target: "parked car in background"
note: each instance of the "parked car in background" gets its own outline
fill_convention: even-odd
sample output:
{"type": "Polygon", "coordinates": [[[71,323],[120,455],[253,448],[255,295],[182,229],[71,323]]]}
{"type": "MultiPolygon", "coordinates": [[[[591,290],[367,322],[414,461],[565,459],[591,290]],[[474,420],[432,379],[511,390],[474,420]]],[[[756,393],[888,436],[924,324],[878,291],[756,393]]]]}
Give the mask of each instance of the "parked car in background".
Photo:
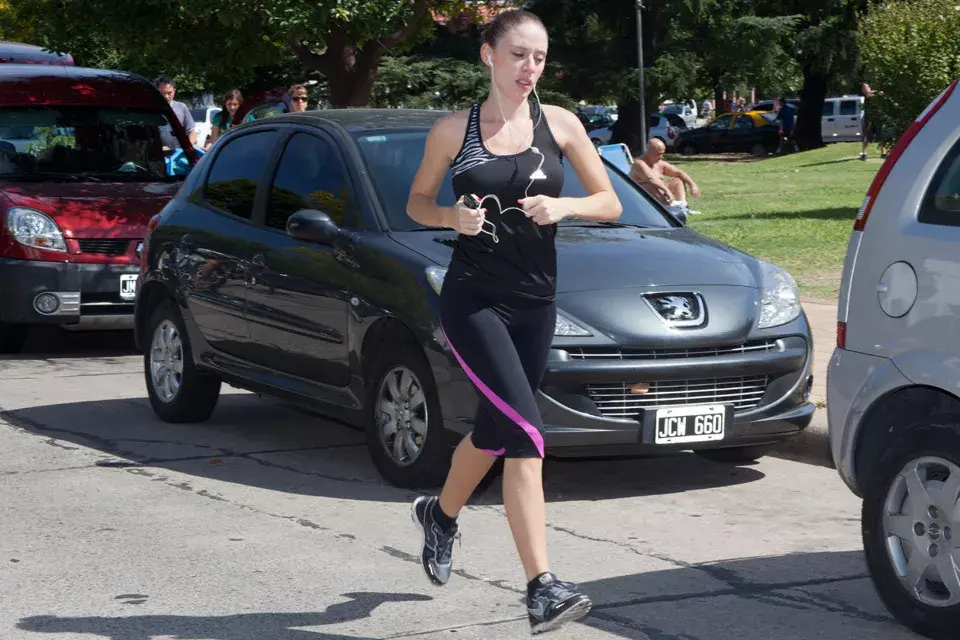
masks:
{"type": "Polygon", "coordinates": [[[697,113],[697,108],[693,100],[681,103],[675,103],[666,105],[660,112],[664,114],[676,115],[682,119],[688,128],[696,127],[697,113]]]}
{"type": "MultiPolygon", "coordinates": [[[[678,129],[668,123],[667,119],[659,115],[650,115],[647,128],[647,140],[657,138],[663,141],[666,145],[668,149],[672,149],[678,134],[678,129]]],[[[613,133],[612,128],[613,126],[611,122],[605,126],[592,128],[587,128],[587,133],[596,148],[610,143],[613,133]]]]}
{"type": "Polygon", "coordinates": [[[70,54],[53,52],[42,47],[29,44],[0,40],[0,64],[30,64],[74,66],[74,59],[70,54]]]}
{"type": "MultiPolygon", "coordinates": [[[[366,428],[370,455],[382,477],[399,486],[432,486],[445,478],[453,445],[470,427],[479,397],[442,336],[438,312],[439,296],[457,233],[421,226],[406,214],[407,197],[431,126],[445,112],[426,110],[333,109],[275,116],[233,128],[200,161],[176,197],[150,223],[138,285],[135,336],[144,354],[144,375],[152,407],[160,418],[174,422],[204,421],[215,408],[222,382],[280,397],[366,428]]],[[[692,449],[713,460],[750,462],[807,426],[811,417],[812,337],[793,281],[788,272],[685,228],[629,178],[603,160],[624,211],[618,223],[567,220],[558,224],[558,315],[553,346],[538,398],[545,422],[548,455],[664,453],[692,449]]],[[[586,192],[567,162],[563,195],[577,198],[586,192]]],[[[438,197],[442,205],[454,202],[449,174],[438,197]]]]}
{"type": "Polygon", "coordinates": [[[0,64],[0,301],[0,354],[19,351],[31,325],[52,324],[73,328],[131,326],[140,247],[150,217],[162,209],[180,186],[181,176],[197,160],[182,127],[162,95],[148,81],[133,74],[60,65],[0,64]],[[162,148],[162,132],[171,132],[182,147],[183,161],[169,165],[162,148]]]}
{"type": "Polygon", "coordinates": [[[190,110],[195,124],[195,131],[197,135],[197,141],[196,146],[202,150],[208,138],[212,133],[213,119],[223,108],[215,106],[207,106],[209,107],[194,108],[190,110]]]}
{"type": "Polygon", "coordinates": [[[838,474],[853,492],[862,498],[862,539],[872,582],[889,611],[908,628],[930,638],[956,638],[960,623],[960,573],[958,569],[960,530],[960,351],[957,320],[960,307],[960,96],[956,80],[924,110],[901,138],[868,189],[851,232],[841,282],[836,346],[828,369],[827,402],[831,450],[838,474]]]}
{"type": "MultiPolygon", "coordinates": [[[[821,133],[824,143],[839,142],[860,141],[862,137],[863,105],[864,100],[862,96],[853,95],[840,97],[829,97],[824,100],[821,117],[821,133]]],[[[775,100],[763,100],[752,106],[750,110],[775,112],[775,100]]],[[[799,117],[800,99],[788,99],[787,102],[793,105],[797,110],[797,117],[799,117]]]]}
{"type": "Polygon", "coordinates": [[[691,155],[702,153],[748,152],[758,156],[778,151],[780,144],[780,128],[773,113],[750,111],[742,113],[727,113],[719,116],[707,126],[687,130],[680,133],[675,143],[675,150],[684,155],[691,155]]]}

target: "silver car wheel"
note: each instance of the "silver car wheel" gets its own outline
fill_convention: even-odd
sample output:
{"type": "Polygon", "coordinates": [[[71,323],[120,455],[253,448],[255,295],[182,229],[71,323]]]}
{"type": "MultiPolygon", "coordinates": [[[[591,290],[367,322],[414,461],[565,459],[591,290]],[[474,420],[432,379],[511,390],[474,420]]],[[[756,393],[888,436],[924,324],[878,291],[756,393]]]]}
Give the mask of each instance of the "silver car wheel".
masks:
{"type": "Polygon", "coordinates": [[[948,607],[960,603],[960,569],[958,563],[960,538],[954,542],[954,535],[960,536],[960,531],[957,527],[960,490],[960,467],[940,457],[923,457],[909,461],[894,479],[888,491],[883,510],[883,531],[888,555],[895,573],[908,593],[922,603],[934,607],[948,607]]]}
{"type": "Polygon", "coordinates": [[[165,319],[156,328],[153,336],[150,353],[150,369],[152,385],[157,396],[163,403],[170,403],[175,399],[180,389],[183,372],[183,348],[181,338],[177,328],[173,322],[165,319]]]}
{"type": "Polygon", "coordinates": [[[421,452],[427,435],[428,415],[427,404],[422,385],[414,372],[403,366],[396,366],[387,372],[381,380],[377,396],[377,425],[381,443],[393,462],[401,466],[408,466],[415,462],[421,452]]]}

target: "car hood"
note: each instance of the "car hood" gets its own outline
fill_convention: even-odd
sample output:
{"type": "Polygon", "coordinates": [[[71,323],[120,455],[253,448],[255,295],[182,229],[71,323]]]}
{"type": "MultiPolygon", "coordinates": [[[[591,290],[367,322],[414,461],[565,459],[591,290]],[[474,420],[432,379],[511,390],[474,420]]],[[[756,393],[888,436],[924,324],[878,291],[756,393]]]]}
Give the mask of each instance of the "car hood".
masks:
{"type": "Polygon", "coordinates": [[[124,182],[76,183],[42,182],[32,183],[6,182],[0,188],[0,193],[7,201],[8,207],[27,207],[40,211],[53,217],[66,236],[82,238],[134,238],[143,236],[150,218],[161,210],[175,194],[181,184],[173,182],[124,182]]]}
{"type": "MultiPolygon", "coordinates": [[[[755,269],[750,267],[757,262],[749,256],[730,247],[685,228],[651,230],[633,228],[577,227],[560,226],[557,236],[558,268],[557,293],[633,287],[653,288],[687,286],[724,286],[759,287],[755,269]]],[[[424,230],[392,234],[395,240],[440,265],[448,265],[456,232],[424,230]]]]}

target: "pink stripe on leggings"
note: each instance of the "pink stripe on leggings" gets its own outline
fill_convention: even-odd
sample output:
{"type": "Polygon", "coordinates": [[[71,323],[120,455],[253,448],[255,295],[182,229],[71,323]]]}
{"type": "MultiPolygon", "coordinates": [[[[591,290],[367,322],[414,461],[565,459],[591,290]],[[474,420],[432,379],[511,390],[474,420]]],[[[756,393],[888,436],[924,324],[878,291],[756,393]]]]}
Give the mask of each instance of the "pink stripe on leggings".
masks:
{"type": "MultiPolygon", "coordinates": [[[[498,409],[522,428],[535,444],[541,458],[544,457],[544,445],[542,436],[538,430],[506,402],[495,393],[474,373],[457,352],[442,326],[441,330],[458,362],[471,380],[479,389],[498,409]]],[[[483,450],[494,455],[502,455],[506,449],[495,451],[483,450]]]]}

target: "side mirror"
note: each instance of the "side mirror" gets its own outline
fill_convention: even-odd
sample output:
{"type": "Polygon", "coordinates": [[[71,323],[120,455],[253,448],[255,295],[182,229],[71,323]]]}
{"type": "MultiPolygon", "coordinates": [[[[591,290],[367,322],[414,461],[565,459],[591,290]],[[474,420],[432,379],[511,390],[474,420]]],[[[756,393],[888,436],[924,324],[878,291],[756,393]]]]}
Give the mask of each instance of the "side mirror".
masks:
{"type": "Polygon", "coordinates": [[[322,211],[309,209],[303,209],[293,214],[287,221],[286,228],[288,235],[296,239],[316,242],[324,244],[330,244],[341,235],[341,231],[328,214],[322,211]]]}

